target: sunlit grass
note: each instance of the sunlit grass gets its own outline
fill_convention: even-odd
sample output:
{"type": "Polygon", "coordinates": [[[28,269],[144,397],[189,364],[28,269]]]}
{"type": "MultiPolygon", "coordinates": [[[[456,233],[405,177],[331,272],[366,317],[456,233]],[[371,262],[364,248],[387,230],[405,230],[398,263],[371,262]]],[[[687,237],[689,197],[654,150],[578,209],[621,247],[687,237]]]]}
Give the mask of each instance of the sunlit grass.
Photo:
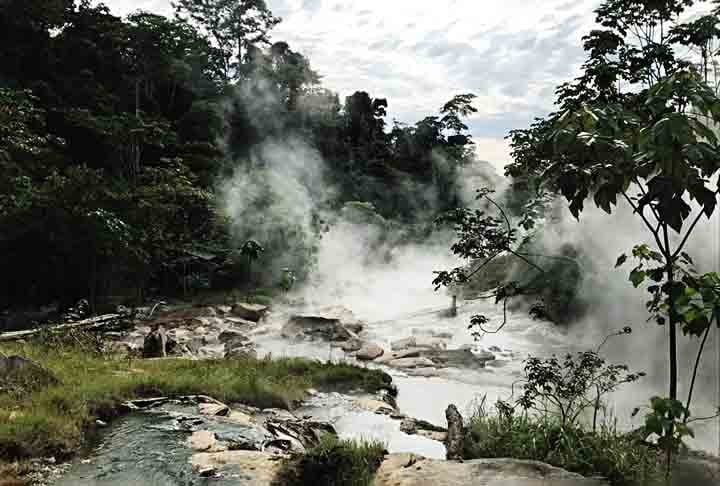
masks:
{"type": "Polygon", "coordinates": [[[0,347],[4,354],[16,354],[31,359],[52,372],[59,379],[59,384],[29,392],[0,392],[0,457],[5,459],[46,456],[68,457],[80,448],[87,431],[97,419],[110,420],[120,413],[120,405],[128,399],[148,397],[205,394],[227,403],[241,403],[264,408],[270,407],[291,408],[295,402],[305,397],[307,388],[342,390],[361,389],[373,392],[390,385],[390,377],[378,370],[370,370],[346,364],[328,364],[300,359],[254,360],[205,360],[199,361],[183,359],[133,360],[96,354],[71,347],[51,348],[46,346],[25,344],[0,347]]]}

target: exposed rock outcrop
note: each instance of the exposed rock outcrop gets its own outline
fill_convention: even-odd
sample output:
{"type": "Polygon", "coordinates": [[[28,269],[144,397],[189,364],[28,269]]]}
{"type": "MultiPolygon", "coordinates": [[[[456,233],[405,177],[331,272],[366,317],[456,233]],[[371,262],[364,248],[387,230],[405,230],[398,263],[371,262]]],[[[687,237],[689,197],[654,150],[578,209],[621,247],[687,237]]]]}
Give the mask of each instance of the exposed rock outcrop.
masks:
{"type": "Polygon", "coordinates": [[[356,318],[352,312],[346,309],[340,307],[325,309],[311,313],[298,314],[291,316],[281,331],[284,337],[292,338],[305,337],[316,338],[334,342],[346,342],[347,351],[360,349],[361,343],[357,335],[364,327],[364,323],[356,318]]]}
{"type": "Polygon", "coordinates": [[[384,351],[382,347],[372,343],[366,343],[358,350],[355,356],[359,360],[364,361],[368,361],[373,360],[383,355],[384,351]]]}
{"type": "Polygon", "coordinates": [[[461,462],[434,460],[411,454],[390,454],[384,461],[378,471],[374,482],[374,486],[478,486],[497,485],[520,486],[608,486],[604,481],[585,478],[579,475],[540,462],[509,459],[480,459],[461,462]]]}
{"type": "Polygon", "coordinates": [[[145,336],[143,343],[142,354],[143,358],[158,358],[165,357],[174,350],[176,343],[174,340],[168,337],[165,328],[162,326],[158,326],[145,336]]]}
{"type": "Polygon", "coordinates": [[[261,451],[237,451],[211,452],[199,453],[192,456],[191,461],[193,471],[202,476],[212,476],[224,469],[230,468],[242,470],[242,486],[270,486],[275,480],[283,465],[283,456],[261,451]]]}
{"type": "Polygon", "coordinates": [[[266,315],[269,310],[268,306],[239,302],[232,307],[231,313],[239,318],[254,322],[258,322],[266,315]]]}

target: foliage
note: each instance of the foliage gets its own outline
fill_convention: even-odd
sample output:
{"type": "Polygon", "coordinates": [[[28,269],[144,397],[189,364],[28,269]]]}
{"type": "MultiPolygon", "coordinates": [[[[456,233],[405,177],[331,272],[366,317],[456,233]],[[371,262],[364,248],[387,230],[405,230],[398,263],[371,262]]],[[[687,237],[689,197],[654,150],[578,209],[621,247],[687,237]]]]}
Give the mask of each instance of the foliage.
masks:
{"type": "Polygon", "coordinates": [[[60,383],[21,396],[0,392],[0,456],[7,459],[15,457],[44,457],[54,455],[66,457],[78,451],[86,428],[92,425],[95,418],[110,419],[119,413],[121,402],[132,398],[207,394],[227,403],[240,402],[260,407],[290,408],[295,401],[304,397],[305,390],[310,387],[335,390],[362,389],[372,392],[390,387],[390,377],[377,370],[368,370],[346,364],[327,364],[299,359],[261,360],[217,360],[191,361],[185,360],[129,361],[119,356],[88,353],[86,347],[66,344],[62,347],[55,340],[52,345],[34,344],[2,346],[1,351],[6,354],[18,354],[31,359],[55,375],[60,383]]]}
{"type": "Polygon", "coordinates": [[[222,51],[224,73],[227,80],[233,79],[237,80],[243,75],[245,66],[253,49],[260,45],[269,43],[268,38],[268,32],[281,20],[272,14],[264,0],[214,0],[210,1],[190,0],[178,0],[172,3],[178,14],[184,16],[201,27],[206,33],[222,51]]]}
{"type": "MultiPolygon", "coordinates": [[[[296,218],[286,221],[259,203],[257,217],[273,222],[274,231],[261,235],[243,214],[234,227],[224,211],[226,194],[216,189],[219,180],[226,180],[241,166],[254,175],[250,183],[267,184],[263,172],[251,164],[253,152],[264,140],[274,144],[295,137],[318,149],[329,170],[327,181],[335,190],[318,202],[318,210],[334,210],[352,200],[370,201],[383,217],[416,224],[435,211],[453,208],[459,199],[455,168],[472,160],[469,137],[462,119],[473,113],[471,94],[459,95],[443,107],[440,113],[392,135],[385,132],[388,101],[359,90],[342,103],[336,94],[320,87],[320,76],[312,68],[309,59],[282,40],[270,40],[270,32],[278,20],[262,0],[177,1],[173,19],[140,10],[121,20],[105,6],[81,0],[54,0],[38,5],[12,0],[0,5],[0,27],[6,47],[0,57],[0,272],[18,277],[0,284],[0,308],[58,302],[63,308],[86,296],[94,308],[111,294],[143,299],[150,293],[171,294],[186,290],[189,282],[212,287],[246,283],[250,273],[241,271],[245,259],[237,244],[253,237],[266,251],[255,264],[292,268],[299,280],[306,278],[313,264],[321,224],[300,225],[296,218]],[[199,252],[218,255],[212,264],[199,268],[191,254],[199,252]]],[[[267,278],[277,283],[277,272],[267,278]]]]}
{"type": "Polygon", "coordinates": [[[593,430],[596,429],[599,410],[602,404],[601,399],[625,383],[631,383],[644,376],[646,373],[629,373],[627,365],[617,364],[609,364],[595,351],[583,351],[574,356],[569,354],[562,359],[556,357],[546,358],[529,357],[525,362],[524,370],[523,391],[517,403],[526,410],[540,411],[546,416],[556,416],[561,426],[569,425],[576,426],[584,413],[593,410],[593,430]]]}
{"type": "Polygon", "coordinates": [[[564,298],[566,302],[572,302],[577,285],[565,285],[563,277],[572,277],[569,282],[577,283],[579,262],[569,256],[537,254],[529,251],[532,246],[531,234],[526,231],[531,227],[523,219],[518,223],[512,220],[502,206],[491,197],[494,191],[488,187],[477,190],[477,200],[484,204],[479,209],[459,208],[445,214],[437,220],[438,224],[450,226],[456,232],[457,240],[451,247],[452,252],[463,259],[471,261],[469,265],[456,267],[450,270],[437,271],[433,283],[437,289],[443,286],[450,287],[465,286],[489,271],[493,272],[495,263],[502,260],[507,267],[511,265],[510,258],[523,265],[523,272],[506,272],[498,286],[478,298],[492,299],[503,305],[503,321],[493,329],[488,326],[489,320],[485,315],[472,316],[469,328],[474,329],[473,334],[477,337],[485,333],[498,333],[507,323],[507,307],[510,300],[521,296],[534,297],[536,301],[531,308],[531,313],[537,317],[548,317],[555,302],[558,298],[564,298]],[[540,259],[549,259],[553,265],[535,263],[540,259]]]}
{"type": "MultiPolygon", "coordinates": [[[[716,295],[712,285],[700,285],[703,279],[692,275],[692,259],[683,250],[701,220],[713,216],[720,191],[714,181],[720,171],[720,145],[715,130],[720,120],[720,99],[712,82],[719,82],[713,70],[718,34],[718,11],[685,22],[685,12],[696,2],[684,0],[656,1],[607,0],[596,10],[598,27],[583,38],[588,57],[580,77],[556,90],[558,111],[535,123],[528,129],[510,133],[515,162],[507,168],[508,175],[537,181],[549,191],[560,194],[568,201],[570,211],[578,218],[588,200],[609,214],[621,199],[631,207],[638,222],[646,228],[653,245],[640,243],[633,248],[633,256],[640,261],[628,276],[635,287],[650,279],[648,309],[659,325],[666,326],[668,335],[669,396],[653,405],[655,421],[670,424],[659,428],[669,457],[686,431],[675,413],[683,407],[678,400],[678,329],[689,336],[708,336],[716,295]],[[702,295],[701,304],[690,304],[695,295],[702,295]],[[694,51],[699,57],[686,56],[694,51]]],[[[692,390],[704,343],[704,337],[692,376],[685,416],[689,415],[692,390]]],[[[623,255],[618,258],[618,267],[628,258],[623,255]]]]}
{"type": "Polygon", "coordinates": [[[327,435],[322,437],[319,445],[290,460],[284,467],[275,483],[278,486],[298,486],[311,484],[321,486],[347,485],[352,486],[370,486],[373,482],[375,473],[381,464],[387,451],[383,444],[375,442],[341,440],[333,436],[327,435]]]}
{"type": "Polygon", "coordinates": [[[606,424],[602,424],[597,431],[588,432],[576,424],[563,424],[554,416],[508,415],[502,406],[493,415],[480,407],[470,420],[464,450],[465,458],[511,458],[541,461],[586,476],[603,476],[614,486],[660,484],[662,467],[656,450],[606,424]]]}

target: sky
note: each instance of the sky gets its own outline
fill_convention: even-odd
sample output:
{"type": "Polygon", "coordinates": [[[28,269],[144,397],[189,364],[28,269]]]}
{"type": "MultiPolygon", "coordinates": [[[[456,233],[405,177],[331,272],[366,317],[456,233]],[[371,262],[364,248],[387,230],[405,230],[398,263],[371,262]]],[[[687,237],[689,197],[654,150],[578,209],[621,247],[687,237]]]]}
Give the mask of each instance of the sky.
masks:
{"type": "MultiPolygon", "coordinates": [[[[271,11],[284,19],[273,31],[272,39],[285,41],[308,57],[314,69],[323,76],[323,85],[345,97],[358,90],[367,91],[373,97],[388,98],[388,119],[412,123],[438,112],[441,106],[456,93],[475,93],[478,112],[468,123],[480,158],[491,162],[499,168],[509,161],[509,149],[505,137],[510,129],[526,128],[534,118],[551,111],[555,86],[576,76],[585,57],[581,39],[594,25],[594,10],[600,0],[267,0],[271,11]]],[[[104,0],[115,14],[123,15],[139,9],[171,15],[170,0],[104,0]]]]}

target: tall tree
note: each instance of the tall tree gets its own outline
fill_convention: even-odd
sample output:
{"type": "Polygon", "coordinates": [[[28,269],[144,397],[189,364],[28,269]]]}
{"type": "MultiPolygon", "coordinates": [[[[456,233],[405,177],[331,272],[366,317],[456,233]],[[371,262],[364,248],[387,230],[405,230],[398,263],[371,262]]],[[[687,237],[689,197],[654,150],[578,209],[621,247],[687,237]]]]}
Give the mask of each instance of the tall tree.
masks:
{"type": "MultiPolygon", "coordinates": [[[[588,199],[609,214],[620,200],[625,201],[646,230],[651,243],[638,242],[631,252],[637,263],[628,276],[635,287],[649,281],[650,300],[647,306],[658,324],[666,326],[668,337],[669,399],[653,401],[650,427],[660,435],[669,452],[687,432],[685,424],[676,425],[677,418],[689,414],[692,383],[686,406],[679,402],[678,332],[692,336],[706,336],[717,310],[716,276],[696,277],[686,247],[698,224],[714,215],[720,192],[716,179],[720,171],[720,143],[715,128],[720,125],[720,99],[712,86],[713,46],[718,41],[718,11],[689,23],[682,20],[687,8],[698,3],[691,0],[607,0],[596,11],[599,26],[584,38],[589,57],[579,78],[558,88],[558,111],[537,122],[529,129],[511,133],[515,162],[506,170],[510,176],[535,177],[543,186],[566,197],[571,212],[578,218],[588,199]]],[[[620,255],[618,267],[628,258],[620,255]]]]}
{"type": "Polygon", "coordinates": [[[225,77],[229,80],[237,80],[247,73],[247,67],[248,55],[253,47],[269,44],[269,31],[280,22],[279,18],[274,16],[264,0],[179,0],[171,2],[178,16],[185,18],[200,26],[213,40],[216,47],[223,51],[225,77]]]}

